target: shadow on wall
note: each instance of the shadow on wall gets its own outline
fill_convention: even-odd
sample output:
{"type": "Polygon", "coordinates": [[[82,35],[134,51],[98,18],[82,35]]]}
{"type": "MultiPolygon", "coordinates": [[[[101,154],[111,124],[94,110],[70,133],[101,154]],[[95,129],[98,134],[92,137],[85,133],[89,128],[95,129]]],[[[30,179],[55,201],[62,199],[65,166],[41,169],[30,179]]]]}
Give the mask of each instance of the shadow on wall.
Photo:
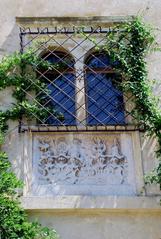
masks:
{"type": "MultiPolygon", "coordinates": [[[[9,157],[9,159],[12,163],[13,168],[19,178],[23,179],[23,164],[22,153],[23,147],[21,146],[23,143],[22,137],[19,137],[17,128],[18,122],[13,122],[9,121],[9,131],[8,131],[5,143],[3,147],[4,151],[6,151],[9,157]]],[[[1,32],[1,34],[6,34],[6,36],[5,40],[1,46],[0,47],[0,58],[1,58],[6,55],[9,55],[18,50],[19,52],[20,48],[19,27],[15,24],[14,23],[13,27],[10,32],[1,32]]],[[[14,103],[14,100],[12,96],[12,90],[13,89],[9,88],[2,91],[0,91],[0,109],[7,110],[5,109],[10,108],[12,103],[14,103]]]]}
{"type": "MultiPolygon", "coordinates": [[[[141,136],[141,142],[142,158],[143,168],[143,172],[145,176],[149,174],[155,167],[158,163],[158,159],[156,158],[157,142],[154,136],[150,136],[143,134],[141,136]]],[[[148,195],[161,195],[161,192],[159,188],[159,185],[153,184],[149,185],[149,184],[145,186],[147,196],[148,195]]]]}
{"type": "Polygon", "coordinates": [[[0,47],[0,57],[4,57],[2,56],[7,55],[20,50],[20,44],[19,31],[19,27],[15,24],[12,29],[8,34],[6,37],[6,39],[2,45],[0,47]]]}

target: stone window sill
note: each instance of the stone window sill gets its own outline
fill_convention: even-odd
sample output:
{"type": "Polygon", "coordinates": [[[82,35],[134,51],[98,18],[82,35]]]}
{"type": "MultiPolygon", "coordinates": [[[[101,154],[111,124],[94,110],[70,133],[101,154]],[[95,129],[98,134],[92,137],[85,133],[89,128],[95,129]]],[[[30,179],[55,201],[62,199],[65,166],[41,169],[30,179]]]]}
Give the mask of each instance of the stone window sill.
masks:
{"type": "Polygon", "coordinates": [[[90,210],[94,212],[122,211],[126,211],[133,212],[133,211],[146,212],[150,211],[157,212],[161,212],[161,208],[160,203],[161,197],[157,196],[146,197],[144,196],[131,197],[111,196],[101,196],[103,197],[97,196],[67,196],[45,197],[37,197],[31,196],[33,197],[23,197],[21,198],[21,202],[24,208],[28,211],[32,210],[40,211],[49,210],[61,212],[66,211],[80,210],[83,211],[83,209],[90,210]]]}

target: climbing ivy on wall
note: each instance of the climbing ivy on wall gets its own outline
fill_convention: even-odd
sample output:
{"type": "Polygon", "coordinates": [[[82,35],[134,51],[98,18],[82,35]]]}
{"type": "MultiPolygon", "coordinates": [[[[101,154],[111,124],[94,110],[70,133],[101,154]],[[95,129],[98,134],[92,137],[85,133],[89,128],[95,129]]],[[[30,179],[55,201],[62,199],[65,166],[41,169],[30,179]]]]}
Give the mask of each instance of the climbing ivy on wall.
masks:
{"type": "MultiPolygon", "coordinates": [[[[39,119],[43,119],[47,115],[47,111],[53,112],[53,109],[49,108],[50,109],[40,107],[41,99],[37,99],[36,103],[29,102],[27,99],[26,93],[24,89],[28,86],[28,91],[37,91],[39,87],[45,87],[45,83],[37,79],[35,74],[30,70],[26,67],[32,66],[34,69],[35,64],[39,64],[40,67],[45,69],[53,67],[50,64],[38,57],[34,53],[34,49],[29,49],[25,54],[16,53],[11,56],[3,58],[0,64],[0,91],[8,87],[13,87],[13,97],[16,99],[16,103],[9,109],[5,111],[0,111],[0,145],[2,145],[4,141],[5,137],[4,136],[8,128],[7,122],[9,119],[14,120],[18,120],[23,117],[30,119],[35,117],[39,119]],[[31,79],[36,83],[31,85],[30,80],[31,79]]],[[[12,172],[11,165],[9,161],[6,153],[1,150],[0,153],[0,238],[3,239],[56,239],[57,235],[55,231],[51,230],[46,227],[41,227],[40,223],[34,222],[29,222],[26,213],[20,204],[17,189],[23,186],[22,182],[17,179],[16,175],[12,172]]]]}
{"type": "MultiPolygon", "coordinates": [[[[153,182],[161,184],[161,113],[156,100],[152,93],[152,89],[148,79],[148,72],[147,68],[146,57],[149,52],[158,48],[150,27],[145,25],[138,17],[129,22],[117,25],[107,35],[106,41],[103,48],[111,58],[111,63],[115,69],[122,75],[123,80],[120,86],[124,92],[129,92],[134,95],[135,107],[132,113],[137,118],[138,124],[144,126],[145,131],[157,138],[158,144],[157,156],[159,157],[159,164],[147,178],[147,182],[153,182]]],[[[42,69],[48,69],[50,70],[65,66],[61,65],[54,65],[42,59],[35,54],[34,48],[30,48],[24,53],[15,53],[10,56],[4,57],[0,63],[0,91],[8,87],[12,87],[13,91],[13,96],[16,101],[11,108],[5,111],[0,110],[0,144],[2,145],[4,140],[4,136],[8,128],[8,120],[18,120],[24,117],[29,119],[34,118],[42,120],[47,118],[49,111],[57,117],[62,117],[50,107],[41,108],[41,96],[33,102],[27,99],[26,85],[28,85],[27,92],[36,91],[40,89],[45,89],[45,81],[39,79],[34,71],[35,67],[39,66],[42,69]],[[30,84],[31,79],[34,84],[30,84]]],[[[11,170],[11,165],[8,160],[6,153],[1,150],[0,155],[0,233],[2,239],[10,238],[11,239],[18,239],[55,238],[57,233],[47,228],[43,228],[37,223],[28,222],[26,212],[21,208],[16,191],[22,184],[11,170]]],[[[100,47],[96,45],[97,51],[100,47]]]]}
{"type": "Polygon", "coordinates": [[[150,174],[146,176],[146,183],[157,183],[161,185],[161,110],[158,103],[159,103],[157,99],[153,94],[152,86],[148,77],[148,71],[146,59],[149,53],[160,50],[153,34],[153,30],[150,26],[145,24],[140,17],[135,17],[132,21],[118,25],[107,36],[107,40],[103,48],[111,58],[111,63],[116,70],[122,75],[123,80],[121,86],[124,92],[130,93],[134,96],[133,100],[135,104],[135,108],[131,112],[133,116],[137,119],[137,123],[144,128],[145,132],[150,136],[154,135],[156,137],[158,144],[158,148],[156,154],[159,159],[158,165],[150,174]]]}

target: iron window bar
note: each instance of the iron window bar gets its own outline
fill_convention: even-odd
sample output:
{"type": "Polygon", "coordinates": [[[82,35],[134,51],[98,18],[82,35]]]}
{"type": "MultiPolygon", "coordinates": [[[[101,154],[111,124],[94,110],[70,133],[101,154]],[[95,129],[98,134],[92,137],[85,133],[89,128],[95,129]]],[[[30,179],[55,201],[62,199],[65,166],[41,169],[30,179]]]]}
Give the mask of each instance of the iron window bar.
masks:
{"type": "Polygon", "coordinates": [[[102,26],[98,26],[97,28],[89,27],[88,28],[82,27],[75,27],[75,26],[68,28],[70,27],[64,27],[60,28],[56,26],[52,30],[48,27],[45,27],[41,29],[42,28],[38,27],[34,30],[33,30],[29,27],[23,28],[25,27],[20,27],[20,34],[23,35],[35,35],[40,34],[38,35],[51,34],[65,34],[63,33],[70,34],[79,34],[83,32],[84,33],[90,34],[92,33],[94,34],[101,33],[105,34],[110,32],[113,31],[118,32],[118,30],[114,30],[113,28],[109,27],[105,29],[106,28],[102,28],[102,26]]]}
{"type": "MultiPolygon", "coordinates": [[[[35,54],[42,50],[46,51],[47,53],[45,57],[42,56],[43,61],[44,59],[51,55],[60,58],[55,52],[70,40],[76,45],[72,49],[64,54],[63,58],[58,59],[63,62],[66,57],[70,56],[70,52],[71,53],[78,47],[85,51],[87,51],[84,46],[83,43],[90,40],[90,36],[99,36],[99,40],[97,44],[102,43],[106,37],[109,32],[114,31],[118,31],[117,29],[113,29],[110,27],[105,29],[100,26],[95,29],[93,27],[83,28],[75,28],[77,27],[69,28],[65,27],[61,28],[56,27],[52,29],[46,27],[42,29],[40,28],[33,29],[29,28],[20,28],[20,39],[21,53],[36,40],[38,40],[40,36],[47,36],[47,39],[35,50],[35,54]],[[77,42],[76,38],[80,33],[89,34],[86,38],[82,38],[81,42],[77,42]],[[63,42],[59,42],[59,39],[55,39],[53,38],[58,35],[63,35],[67,38],[63,42]],[[49,42],[53,40],[55,48],[52,50],[46,45],[51,43],[49,42]],[[26,43],[24,39],[29,36],[29,38],[26,43]]],[[[74,98],[69,95],[64,91],[65,87],[62,89],[54,83],[59,77],[63,77],[68,83],[69,79],[64,75],[68,73],[73,74],[78,78],[84,76],[84,81],[86,78],[86,73],[92,72],[97,75],[92,79],[95,80],[99,74],[114,74],[116,73],[112,67],[107,66],[100,68],[93,68],[88,66],[83,60],[85,54],[80,55],[82,56],[76,57],[75,55],[75,61],[80,63],[84,65],[83,69],[78,72],[78,70],[67,64],[67,68],[63,69],[59,69],[47,70],[43,72],[39,69],[39,65],[33,65],[34,69],[38,74],[38,79],[45,78],[49,85],[55,85],[53,86],[59,90],[57,94],[61,92],[67,97],[67,101],[71,100],[77,104],[77,110],[84,110],[86,115],[82,121],[77,116],[75,111],[74,115],[67,109],[56,100],[54,100],[57,105],[58,105],[74,117],[80,125],[66,125],[57,119],[61,125],[52,125],[58,130],[64,127],[66,128],[66,130],[72,127],[77,130],[88,130],[96,128],[99,130],[99,126],[104,126],[104,130],[108,128],[108,125],[104,124],[97,118],[97,114],[95,115],[88,111],[87,106],[87,102],[82,105],[76,101],[76,94],[80,93],[84,94],[84,97],[89,100],[90,98],[86,90],[85,84],[81,89],[75,83],[71,82],[71,83],[75,89],[75,93],[74,98]],[[89,114],[101,125],[95,125],[91,126],[87,124],[87,118],[89,114]],[[58,74],[58,76],[54,78],[54,81],[50,79],[46,76],[47,74],[54,75],[58,74]]],[[[112,127],[112,130],[117,130],[119,125],[121,130],[135,130],[139,127],[129,128],[128,123],[122,124],[118,124],[116,116],[116,124],[112,125],[108,124],[112,127]]],[[[31,97],[33,101],[40,104],[41,107],[45,109],[46,105],[42,105],[37,101],[36,97],[43,92],[45,93],[44,89],[40,87],[40,91],[33,97],[27,90],[30,86],[23,90],[27,95],[31,97]]],[[[122,102],[122,106],[120,103],[120,107],[124,107],[125,115],[125,119],[131,116],[131,112],[127,110],[123,103],[129,102],[131,97],[126,96],[126,102],[122,102]]],[[[38,128],[43,127],[49,127],[51,131],[51,126],[44,122],[39,119],[36,119],[42,123],[37,125],[38,128]]],[[[97,106],[109,117],[111,113],[105,110],[101,106],[97,106]]],[[[48,103],[52,102],[53,98],[48,94],[49,99],[48,103]]],[[[91,51],[91,57],[98,58],[91,51]]],[[[21,122],[21,126],[25,126],[25,123],[21,122]]],[[[54,119],[55,116],[50,113],[49,118],[51,115],[54,119]]],[[[31,80],[31,85],[36,83],[31,80]]],[[[109,103],[115,107],[112,102],[109,103]]],[[[101,92],[97,91],[99,92],[101,98],[101,92]]],[[[34,126],[30,127],[34,129],[34,126]]],[[[45,90],[49,87],[47,86],[45,90]]]]}

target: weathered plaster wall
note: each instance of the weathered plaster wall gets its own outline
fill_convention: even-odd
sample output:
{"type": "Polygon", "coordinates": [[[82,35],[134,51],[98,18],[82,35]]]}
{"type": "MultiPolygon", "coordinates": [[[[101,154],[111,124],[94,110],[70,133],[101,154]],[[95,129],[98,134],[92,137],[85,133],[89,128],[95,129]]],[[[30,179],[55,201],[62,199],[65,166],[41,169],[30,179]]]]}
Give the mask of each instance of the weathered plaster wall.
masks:
{"type": "MultiPolygon", "coordinates": [[[[130,205],[130,209],[134,213],[127,213],[126,205],[129,205],[130,198],[121,199],[120,204],[123,208],[121,213],[118,211],[111,211],[113,207],[109,203],[108,208],[110,210],[99,213],[95,213],[95,203],[92,211],[86,211],[87,214],[82,213],[85,207],[84,205],[78,212],[72,213],[74,206],[70,206],[70,210],[66,210],[67,206],[72,199],[68,199],[67,205],[63,205],[62,199],[60,199],[61,214],[53,211],[45,212],[39,212],[34,211],[36,204],[32,198],[27,199],[28,205],[25,200],[23,202],[26,208],[31,208],[30,213],[31,218],[39,218],[43,224],[55,227],[63,238],[78,238],[82,239],[91,237],[96,238],[125,239],[129,238],[148,239],[159,239],[161,236],[161,211],[158,205],[158,201],[153,201],[154,209],[151,204],[140,213],[140,211],[150,198],[155,198],[154,195],[159,193],[158,187],[147,187],[144,193],[152,196],[143,198],[143,203],[139,204],[137,208],[135,206],[140,198],[135,197],[130,205]]],[[[161,1],[159,0],[96,0],[45,0],[0,0],[0,8],[1,12],[0,17],[1,32],[0,37],[0,56],[7,54],[19,49],[19,30],[15,21],[15,16],[24,17],[51,17],[66,16],[70,17],[103,16],[122,16],[143,14],[145,21],[154,25],[159,31],[155,31],[159,45],[161,43],[161,23],[160,19],[161,11],[161,1]]],[[[4,148],[9,152],[10,159],[13,160],[15,170],[22,179],[24,169],[23,165],[24,156],[23,147],[23,135],[17,135],[17,122],[10,123],[10,131],[4,148]]],[[[154,152],[155,140],[141,137],[142,160],[143,172],[149,171],[154,165],[154,152]]],[[[156,94],[160,94],[161,90],[161,73],[160,69],[161,53],[154,53],[147,59],[149,70],[149,77],[156,80],[156,86],[154,90],[156,94]]],[[[10,107],[11,102],[13,101],[10,90],[0,93],[0,106],[4,108],[10,107]]],[[[45,204],[44,198],[37,199],[40,204],[38,210],[41,211],[41,207],[47,209],[50,205],[45,204]]],[[[117,201],[118,197],[111,199],[110,197],[105,201],[112,200],[117,201]]],[[[52,202],[52,209],[57,207],[54,201],[52,202]]],[[[97,205],[98,209],[103,206],[97,205]]],[[[87,208],[90,207],[88,203],[87,208]]]]}
{"type": "Polygon", "coordinates": [[[44,217],[46,223],[52,227],[53,226],[60,233],[60,237],[65,239],[69,238],[85,239],[89,238],[98,239],[98,238],[105,239],[109,238],[110,239],[143,239],[159,239],[161,234],[160,224],[157,222],[161,221],[161,214],[145,213],[128,213],[112,212],[108,212],[92,214],[88,211],[88,214],[84,213],[79,213],[79,211],[72,214],[68,214],[54,213],[52,214],[47,212],[43,213],[35,212],[33,217],[33,214],[31,214],[31,218],[38,218],[42,222],[44,222],[44,217]]]}

